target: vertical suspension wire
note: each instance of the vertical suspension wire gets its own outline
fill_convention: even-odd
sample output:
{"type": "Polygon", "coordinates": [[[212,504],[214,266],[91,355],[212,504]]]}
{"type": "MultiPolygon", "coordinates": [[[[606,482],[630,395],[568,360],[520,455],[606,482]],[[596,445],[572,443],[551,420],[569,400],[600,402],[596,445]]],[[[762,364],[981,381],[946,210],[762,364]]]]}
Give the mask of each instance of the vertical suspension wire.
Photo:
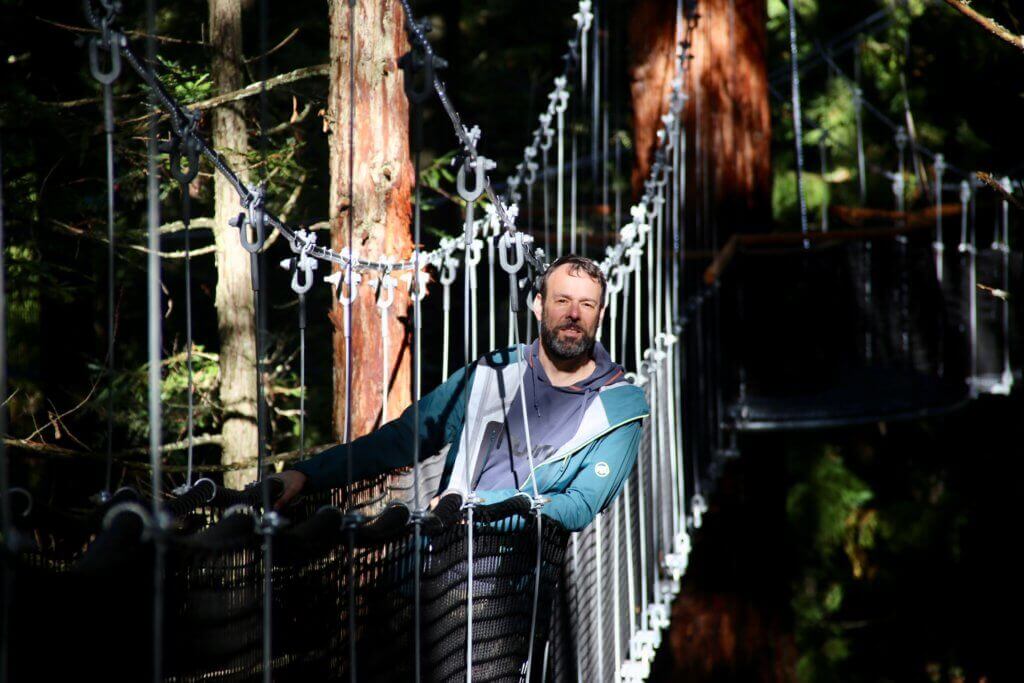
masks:
{"type": "MultiPolygon", "coordinates": [[[[564,142],[565,132],[565,116],[566,104],[565,97],[556,100],[557,169],[555,210],[556,214],[556,258],[563,255],[564,209],[565,159],[565,146],[564,142]]],[[[558,95],[565,95],[564,90],[559,90],[558,95]]]]}
{"type": "Polygon", "coordinates": [[[187,391],[187,463],[185,487],[191,489],[193,478],[194,452],[194,392],[193,347],[192,292],[190,222],[191,205],[188,183],[181,183],[182,199],[182,214],[185,244],[185,265],[184,269],[185,285],[186,343],[187,391]]]}
{"type": "MultiPolygon", "coordinates": [[[[113,142],[114,130],[114,119],[112,89],[112,83],[103,82],[104,131],[106,155],[107,211],[107,358],[106,378],[107,382],[106,458],[104,484],[101,496],[104,500],[109,500],[112,492],[114,411],[115,325],[115,204],[114,146],[113,142]]],[[[107,43],[111,52],[118,49],[113,38],[109,38],[107,43]]]]}
{"type": "MultiPolygon", "coordinates": [[[[421,103],[412,100],[410,114],[413,131],[414,210],[413,219],[413,271],[410,283],[413,304],[412,319],[412,390],[413,422],[416,432],[413,439],[413,466],[414,528],[414,676],[417,683],[422,679],[422,642],[421,624],[422,612],[421,599],[422,527],[420,454],[421,446],[419,436],[419,403],[421,391],[421,312],[420,303],[422,292],[420,251],[421,235],[421,192],[420,167],[423,142],[423,113],[421,103]]],[[[432,59],[429,54],[424,59],[432,59]]]]}
{"type": "MultiPolygon", "coordinates": [[[[265,469],[269,436],[269,413],[264,394],[263,373],[268,332],[267,327],[267,287],[266,248],[262,248],[252,255],[251,263],[259,271],[253,273],[253,283],[258,286],[254,302],[256,311],[256,370],[257,392],[258,453],[258,479],[261,483],[262,511],[261,527],[262,537],[263,569],[262,680],[266,683],[271,683],[273,676],[272,666],[273,632],[273,537],[275,513],[272,509],[270,490],[270,481],[266,476],[265,469]]],[[[268,0],[259,0],[259,77],[261,83],[259,97],[259,140],[261,163],[261,188],[269,176],[266,171],[268,107],[266,91],[269,11],[268,0]]]]}
{"type": "Polygon", "coordinates": [[[804,236],[804,247],[809,249],[808,233],[807,210],[803,173],[804,169],[802,117],[796,24],[794,0],[787,0],[789,24],[789,41],[791,65],[791,88],[792,118],[794,130],[794,141],[796,156],[796,174],[801,226],[801,231],[804,236]]]}
{"type": "MultiPolygon", "coordinates": [[[[0,435],[7,433],[7,327],[6,304],[5,222],[4,177],[3,154],[3,128],[0,126],[0,402],[0,435]]],[[[12,537],[9,475],[6,446],[6,442],[0,437],[0,530],[3,534],[2,547],[4,552],[12,556],[16,549],[12,537]]],[[[9,621],[10,600],[14,592],[14,573],[7,568],[3,573],[0,618],[0,681],[8,681],[9,645],[10,636],[9,621]]]]}
{"type": "MultiPolygon", "coordinates": [[[[520,386],[516,389],[520,397],[520,404],[530,473],[529,477],[532,485],[534,511],[536,523],[536,553],[535,578],[526,672],[526,681],[531,680],[539,603],[543,544],[543,534],[539,492],[536,475],[536,465],[533,453],[528,411],[524,392],[526,372],[529,372],[524,353],[524,348],[519,337],[518,321],[513,317],[513,343],[518,352],[518,359],[520,386]]],[[[517,296],[516,277],[514,272],[510,272],[510,305],[514,311],[517,307],[517,296]]],[[[526,263],[523,252],[525,248],[522,242],[522,233],[516,233],[514,244],[517,251],[516,261],[526,263]]]]}
{"type": "Polygon", "coordinates": [[[488,331],[489,335],[488,340],[488,350],[492,350],[496,348],[495,284],[495,242],[498,236],[492,234],[488,234],[486,239],[487,243],[488,265],[488,331]]]}
{"type": "MultiPolygon", "coordinates": [[[[473,628],[474,546],[474,511],[476,500],[472,477],[472,467],[470,453],[465,453],[464,479],[466,490],[467,564],[467,596],[466,681],[472,683],[473,671],[473,654],[474,632],[473,628]]],[[[470,261],[472,245],[474,237],[473,218],[475,201],[467,200],[466,205],[463,241],[465,257],[464,266],[463,331],[463,351],[464,371],[460,388],[460,395],[464,396],[468,382],[469,368],[474,359],[472,355],[470,330],[471,266],[470,261]]],[[[483,163],[482,159],[477,163],[483,163]]]]}
{"type": "Polygon", "coordinates": [[[866,174],[866,166],[864,144],[862,111],[863,107],[863,93],[861,87],[861,59],[863,44],[863,37],[858,37],[854,54],[854,82],[853,99],[856,134],[856,144],[859,198],[861,207],[866,206],[867,197],[866,174]]]}
{"type": "Polygon", "coordinates": [[[998,386],[993,388],[993,392],[1007,395],[1011,392],[1014,381],[1014,376],[1011,365],[1010,349],[1012,342],[1010,335],[1010,298],[1011,294],[1009,229],[1010,219],[1009,202],[1005,197],[1011,196],[1012,186],[1009,177],[1003,177],[999,183],[1006,194],[1001,203],[1001,219],[1002,235],[996,234],[993,246],[1001,253],[1002,269],[1002,288],[1006,294],[1001,298],[1002,318],[1002,372],[999,378],[998,386]]]}
{"type": "Polygon", "coordinates": [[[601,9],[595,20],[597,28],[595,32],[595,41],[599,42],[600,47],[601,77],[603,83],[598,86],[598,94],[604,98],[600,104],[601,117],[600,144],[601,207],[601,231],[605,244],[614,244],[614,229],[619,226],[611,224],[609,209],[609,166],[608,151],[610,144],[610,104],[606,101],[610,87],[610,64],[611,58],[608,33],[605,32],[602,40],[601,21],[608,22],[608,17],[605,16],[605,9],[601,9]]]}
{"type": "MultiPolygon", "coordinates": [[[[348,0],[347,30],[348,34],[348,130],[347,185],[346,189],[349,205],[347,213],[346,240],[350,256],[345,265],[346,275],[350,296],[357,284],[353,278],[355,197],[354,192],[355,148],[355,16],[358,0],[348,0]]],[[[349,676],[350,683],[358,683],[358,677],[355,568],[357,557],[355,545],[355,524],[351,512],[346,510],[348,536],[347,541],[348,550],[346,610],[348,638],[349,676]]],[[[350,496],[353,475],[352,466],[352,350],[351,346],[352,306],[345,306],[345,325],[348,332],[345,342],[345,411],[344,437],[346,444],[346,493],[350,496]]],[[[351,508],[351,500],[346,500],[345,504],[351,508]]]]}
{"type": "MultiPolygon", "coordinates": [[[[601,130],[601,94],[602,64],[600,54],[600,23],[603,17],[600,7],[600,0],[595,0],[592,12],[593,37],[590,42],[592,71],[591,80],[592,86],[590,115],[591,139],[590,153],[591,169],[591,186],[590,190],[591,204],[588,220],[588,229],[582,233],[581,248],[582,255],[586,256],[588,252],[587,236],[593,229],[596,224],[599,182],[601,159],[598,146],[601,130]]],[[[598,249],[599,255],[602,250],[598,249]]]]}
{"type": "MultiPolygon", "coordinates": [[[[161,348],[162,344],[161,313],[160,213],[157,156],[157,96],[151,91],[149,97],[151,113],[148,119],[147,164],[147,212],[148,246],[147,269],[148,409],[152,512],[153,522],[156,526],[152,608],[152,659],[151,678],[156,683],[162,681],[163,663],[163,633],[165,544],[161,531],[161,517],[160,500],[162,476],[162,465],[160,455],[162,425],[161,404],[161,348]]],[[[155,0],[146,0],[147,36],[146,43],[148,64],[155,65],[156,5],[155,0]]]]}
{"type": "Polygon", "coordinates": [[[299,437],[299,461],[306,460],[305,432],[306,414],[306,332],[307,322],[306,299],[305,293],[298,293],[298,306],[300,346],[300,369],[299,378],[300,382],[299,437]]]}

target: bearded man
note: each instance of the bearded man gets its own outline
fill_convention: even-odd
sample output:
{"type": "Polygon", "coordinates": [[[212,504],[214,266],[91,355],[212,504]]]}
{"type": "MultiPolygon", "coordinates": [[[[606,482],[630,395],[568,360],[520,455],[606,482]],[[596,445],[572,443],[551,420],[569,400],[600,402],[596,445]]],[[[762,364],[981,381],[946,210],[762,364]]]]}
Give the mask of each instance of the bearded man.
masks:
{"type": "Polygon", "coordinates": [[[285,485],[278,508],[301,492],[314,492],[346,484],[351,451],[351,475],[353,482],[413,464],[413,439],[419,437],[421,460],[448,448],[437,494],[473,492],[482,504],[495,503],[516,495],[532,496],[535,488],[543,500],[542,513],[573,531],[585,528],[617,495],[635,463],[643,420],[650,412],[641,390],[625,380],[623,368],[614,362],[595,337],[603,316],[606,282],[603,272],[591,259],[568,254],[554,262],[541,278],[532,309],[539,322],[540,337],[529,346],[493,351],[458,372],[419,401],[419,425],[415,425],[411,405],[399,418],[347,445],[335,446],[277,476],[285,485]],[[527,434],[535,468],[531,473],[527,434]]]}

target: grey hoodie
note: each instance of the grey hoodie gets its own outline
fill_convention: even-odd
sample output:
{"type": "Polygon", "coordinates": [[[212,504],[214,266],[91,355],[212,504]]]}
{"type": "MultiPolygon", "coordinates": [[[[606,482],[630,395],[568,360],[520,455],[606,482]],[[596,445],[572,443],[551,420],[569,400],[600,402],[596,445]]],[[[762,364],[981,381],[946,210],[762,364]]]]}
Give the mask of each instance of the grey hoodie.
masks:
{"type": "Polygon", "coordinates": [[[538,465],[553,454],[576,433],[587,409],[596,397],[600,388],[622,377],[624,370],[612,360],[600,342],[595,343],[593,356],[596,366],[591,375],[582,381],[570,386],[558,387],[552,385],[539,359],[539,339],[530,346],[523,380],[511,400],[505,399],[506,412],[505,425],[494,421],[488,425],[478,462],[483,463],[478,475],[475,488],[482,490],[517,488],[528,478],[530,470],[523,425],[523,411],[519,391],[525,389],[525,394],[534,464],[538,465]]]}

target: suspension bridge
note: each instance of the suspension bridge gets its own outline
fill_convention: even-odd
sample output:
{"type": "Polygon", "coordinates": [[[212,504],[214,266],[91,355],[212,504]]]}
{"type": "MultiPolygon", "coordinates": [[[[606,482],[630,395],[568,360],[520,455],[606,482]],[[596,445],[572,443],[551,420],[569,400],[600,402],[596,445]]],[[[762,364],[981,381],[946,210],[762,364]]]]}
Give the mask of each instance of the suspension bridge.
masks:
{"type": "MultiPolygon", "coordinates": [[[[693,93],[690,50],[702,20],[699,3],[677,3],[673,76],[649,176],[635,205],[608,182],[613,155],[600,90],[608,58],[597,30],[616,31],[590,0],[578,2],[564,60],[514,172],[500,183],[491,180],[497,165],[483,154],[486,136],[463,120],[441,77],[442,64],[407,0],[402,0],[411,52],[402,60],[418,171],[424,109],[438,103],[459,147],[456,189],[464,221],[460,234],[422,250],[421,179],[415,181],[412,253],[370,260],[349,245],[337,251],[275,216],[264,185],[247,183],[201,135],[197,113],[180,104],[156,72],[156,42],[140,57],[112,2],[84,3],[94,34],[87,45],[91,72],[104,90],[110,263],[113,270],[115,190],[111,83],[133,74],[144,82],[171,132],[161,151],[157,117],[150,117],[148,149],[150,491],[113,490],[110,459],[96,508],[83,518],[49,508],[3,474],[4,576],[2,675],[12,680],[100,677],[113,681],[376,680],[646,680],[671,623],[671,605],[684,586],[692,543],[725,462],[737,457],[740,433],[831,427],[942,415],[982,395],[1009,396],[1019,381],[1019,336],[1012,307],[1022,258],[1011,246],[1011,205],[1022,189],[1008,178],[983,182],[920,144],[906,122],[896,122],[867,100],[839,62],[861,36],[886,25],[881,11],[823,45],[811,63],[798,63],[799,25],[790,3],[791,63],[770,75],[772,94],[790,107],[795,138],[799,230],[688,244],[687,180],[696,174],[684,111],[693,93]],[[527,363],[523,343],[534,336],[530,305],[538,277],[557,256],[594,249],[592,232],[583,229],[583,196],[600,197],[612,237],[598,257],[608,284],[599,338],[649,404],[635,465],[616,497],[581,528],[569,528],[547,517],[530,450],[531,491],[484,504],[468,471],[451,473],[461,486],[432,503],[447,462],[413,438],[412,466],[314,494],[276,513],[265,414],[259,413],[258,484],[241,491],[227,489],[194,471],[191,448],[183,486],[165,491],[161,460],[159,158],[162,150],[185,198],[203,159],[232,184],[239,198],[238,247],[250,253],[259,350],[267,268],[285,268],[299,308],[301,433],[305,434],[306,293],[326,282],[343,308],[346,340],[357,325],[351,307],[361,289],[374,291],[381,320],[407,313],[393,305],[399,288],[408,294],[413,382],[411,424],[418,425],[424,354],[438,359],[442,377],[505,345],[516,365],[527,363]],[[857,136],[854,150],[862,199],[871,174],[892,185],[892,208],[849,216],[826,204],[815,221],[804,202],[804,130],[824,130],[801,107],[800,76],[820,65],[848,80],[856,95],[857,136]],[[871,116],[893,135],[889,168],[867,163],[861,116],[871,116]],[[442,296],[442,339],[424,344],[422,304],[432,286],[442,296]],[[906,206],[908,176],[921,178],[934,207],[916,214],[906,206]],[[582,120],[594,136],[589,160],[581,156],[574,125],[582,120]],[[284,240],[277,261],[264,248],[273,233],[284,240]]],[[[827,129],[818,148],[822,177],[828,174],[827,129]]],[[[382,324],[381,359],[387,377],[390,340],[382,324]]],[[[381,397],[382,423],[389,420],[387,383],[381,397]]],[[[343,394],[351,402],[351,350],[343,394]]],[[[529,450],[530,432],[525,403],[506,410],[522,410],[529,450]]],[[[257,367],[258,405],[266,405],[257,367]]],[[[298,458],[309,456],[303,435],[298,458]]]]}

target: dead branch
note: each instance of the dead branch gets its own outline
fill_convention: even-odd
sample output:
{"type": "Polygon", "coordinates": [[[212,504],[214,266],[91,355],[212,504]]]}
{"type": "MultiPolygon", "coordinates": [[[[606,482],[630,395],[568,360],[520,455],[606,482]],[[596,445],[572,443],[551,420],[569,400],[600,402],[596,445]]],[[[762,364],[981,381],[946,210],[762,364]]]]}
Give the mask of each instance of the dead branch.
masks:
{"type": "MultiPolygon", "coordinates": [[[[198,217],[190,219],[190,229],[213,229],[215,225],[213,217],[198,217]]],[[[167,234],[171,234],[179,232],[185,229],[183,221],[173,221],[160,226],[159,231],[160,235],[167,234]]]]}
{"type": "Polygon", "coordinates": [[[196,109],[209,109],[257,95],[264,90],[268,91],[278,87],[309,78],[329,75],[329,63],[300,68],[287,73],[276,76],[266,80],[252,83],[241,89],[220,95],[191,104],[190,107],[196,109]]]}
{"type": "Polygon", "coordinates": [[[1017,209],[1024,210],[1024,204],[1004,188],[1000,182],[995,179],[992,175],[978,170],[975,175],[981,181],[1001,195],[1003,199],[1014,205],[1017,209]]]}
{"type": "Polygon", "coordinates": [[[276,45],[261,55],[246,58],[242,61],[246,64],[249,64],[258,61],[260,58],[268,56],[278,51],[294,39],[298,34],[300,29],[295,27],[292,32],[283,39],[276,45]]]}
{"type": "MultiPolygon", "coordinates": [[[[129,30],[123,33],[131,38],[147,38],[152,37],[157,43],[189,45],[207,46],[208,44],[204,42],[157,35],[151,36],[143,31],[129,30]]],[[[98,33],[99,31],[91,27],[69,25],[41,17],[37,15],[35,19],[43,23],[65,30],[81,34],[88,33],[98,33]]]]}
{"type": "Polygon", "coordinates": [[[991,34],[1009,44],[1023,51],[1024,51],[1024,36],[1017,36],[997,22],[981,14],[975,10],[964,0],[945,0],[946,4],[955,9],[991,34]]]}
{"type": "MultiPolygon", "coordinates": [[[[105,236],[96,234],[78,227],[53,219],[53,224],[69,233],[80,237],[84,237],[103,244],[109,244],[109,239],[105,236]]],[[[209,245],[197,249],[193,249],[189,252],[182,251],[159,252],[160,258],[175,259],[183,259],[188,254],[192,256],[200,256],[216,252],[216,245],[209,245]]],[[[118,243],[118,246],[147,254],[151,252],[148,248],[140,245],[118,243]]],[[[212,228],[212,219],[208,219],[210,223],[212,228]]],[[[175,226],[172,222],[169,226],[175,226]]]]}

